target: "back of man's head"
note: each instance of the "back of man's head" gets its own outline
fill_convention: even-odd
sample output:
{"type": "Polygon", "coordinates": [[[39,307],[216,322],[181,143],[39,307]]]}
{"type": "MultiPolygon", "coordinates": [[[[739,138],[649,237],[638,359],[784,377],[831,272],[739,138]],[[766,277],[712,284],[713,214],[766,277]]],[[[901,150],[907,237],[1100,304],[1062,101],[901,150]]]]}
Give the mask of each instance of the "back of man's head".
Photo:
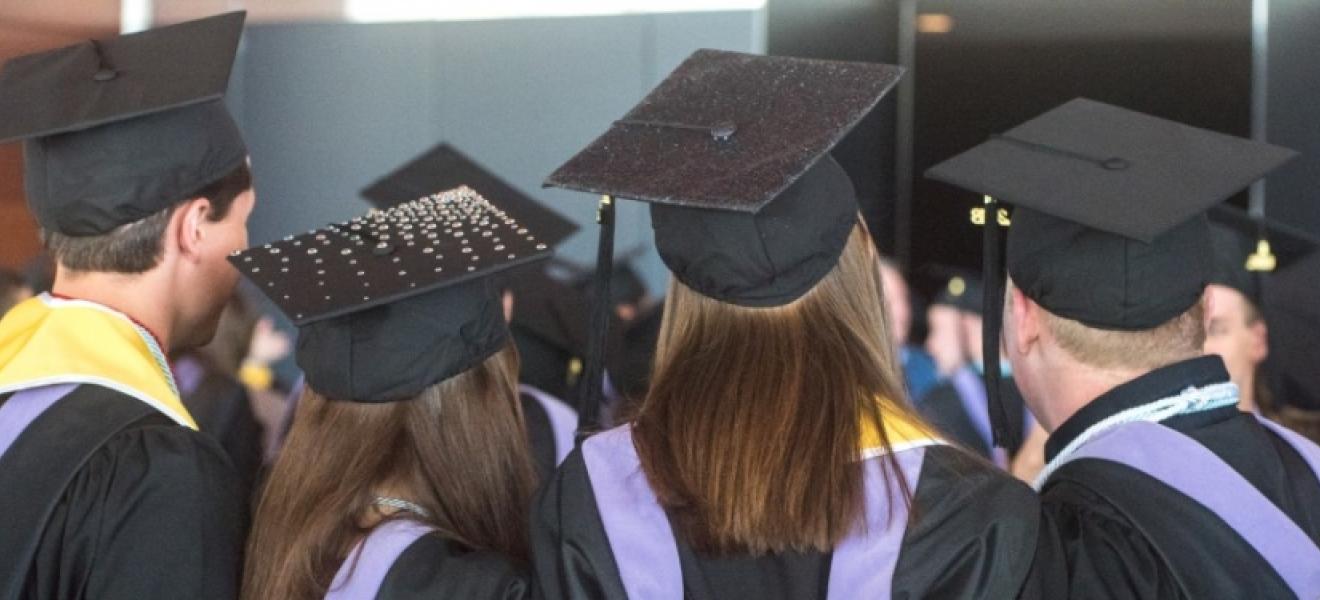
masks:
{"type": "Polygon", "coordinates": [[[42,230],[42,237],[53,258],[62,268],[75,272],[103,272],[133,275],[153,270],[159,263],[163,254],[167,227],[176,210],[186,202],[199,198],[206,198],[212,206],[207,218],[214,222],[225,218],[237,197],[253,186],[248,165],[243,164],[218,180],[209,184],[162,210],[134,222],[123,224],[104,234],[88,236],[71,236],[52,231],[42,230]]]}
{"type": "Polygon", "coordinates": [[[1101,329],[1042,310],[1044,323],[1052,338],[1067,354],[1080,363],[1100,370],[1149,371],[1201,355],[1205,337],[1202,302],[1197,302],[1184,312],[1151,329],[1133,331],[1101,329]]]}

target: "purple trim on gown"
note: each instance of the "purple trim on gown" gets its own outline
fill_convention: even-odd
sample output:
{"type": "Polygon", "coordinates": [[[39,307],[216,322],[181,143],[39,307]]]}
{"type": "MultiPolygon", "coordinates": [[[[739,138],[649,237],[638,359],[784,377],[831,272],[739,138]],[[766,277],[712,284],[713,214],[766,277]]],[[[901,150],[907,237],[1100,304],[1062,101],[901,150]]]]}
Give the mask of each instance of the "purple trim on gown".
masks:
{"type": "MultiPolygon", "coordinates": [[[[1208,509],[1235,531],[1265,559],[1300,598],[1320,598],[1320,549],[1301,528],[1248,481],[1215,454],[1192,438],[1159,423],[1138,421],[1123,424],[1102,432],[1082,446],[1061,464],[1087,458],[1113,461],[1135,469],[1157,479],[1208,509]]],[[[1320,449],[1300,436],[1281,434],[1281,438],[1288,442],[1314,466],[1320,462],[1320,449]]],[[[1277,425],[1262,423],[1269,429],[1278,432],[1277,425]]]]}
{"type": "Polygon", "coordinates": [[[363,600],[375,598],[381,585],[396,560],[406,549],[423,536],[435,530],[430,526],[414,521],[403,519],[385,521],[378,526],[352,550],[339,569],[324,600],[363,600]]]}
{"type": "Polygon", "coordinates": [[[0,458],[8,449],[27,427],[56,402],[74,390],[80,384],[58,384],[17,391],[0,406],[0,458]]]}
{"type": "MultiPolygon", "coordinates": [[[[670,523],[641,470],[629,427],[625,425],[590,437],[584,442],[582,453],[607,539],[627,595],[634,599],[682,599],[684,592],[680,560],[670,523]]],[[[892,582],[908,520],[908,505],[901,500],[901,490],[892,475],[882,468],[883,456],[865,460],[865,528],[859,528],[837,546],[832,556],[827,597],[832,600],[860,597],[888,598],[892,582]]],[[[896,456],[909,490],[915,495],[924,458],[925,446],[898,451],[896,456]]]]}

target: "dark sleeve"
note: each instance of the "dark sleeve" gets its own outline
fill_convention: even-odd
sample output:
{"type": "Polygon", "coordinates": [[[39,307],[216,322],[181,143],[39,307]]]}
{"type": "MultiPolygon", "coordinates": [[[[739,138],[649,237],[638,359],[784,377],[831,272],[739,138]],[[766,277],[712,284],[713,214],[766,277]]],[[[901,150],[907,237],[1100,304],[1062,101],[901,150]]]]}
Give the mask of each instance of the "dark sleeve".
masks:
{"type": "Polygon", "coordinates": [[[927,452],[913,504],[913,516],[906,532],[894,578],[893,596],[915,598],[975,598],[998,599],[1019,597],[1027,589],[1039,533],[1040,517],[1039,500],[1029,487],[982,460],[953,447],[930,447],[927,452]]]}
{"type": "Polygon", "coordinates": [[[220,447],[210,438],[175,424],[136,426],[116,435],[94,454],[72,480],[47,527],[34,565],[36,581],[61,589],[36,590],[39,597],[141,600],[160,598],[225,599],[237,598],[247,526],[246,501],[242,486],[220,447]]]}
{"type": "Polygon", "coordinates": [[[502,557],[494,553],[465,551],[456,544],[437,535],[426,535],[410,545],[394,562],[381,585],[375,600],[469,599],[476,600],[520,600],[532,597],[527,578],[502,557]]]}
{"type": "Polygon", "coordinates": [[[600,518],[580,450],[574,450],[542,489],[533,505],[531,520],[531,542],[536,583],[540,596],[546,600],[617,599],[626,597],[600,518]]]}
{"type": "Polygon", "coordinates": [[[1033,571],[1042,598],[1149,599],[1172,599],[1185,597],[1178,583],[1169,572],[1158,552],[1135,527],[1091,491],[1064,481],[1050,486],[1042,502],[1042,532],[1033,571]]]}

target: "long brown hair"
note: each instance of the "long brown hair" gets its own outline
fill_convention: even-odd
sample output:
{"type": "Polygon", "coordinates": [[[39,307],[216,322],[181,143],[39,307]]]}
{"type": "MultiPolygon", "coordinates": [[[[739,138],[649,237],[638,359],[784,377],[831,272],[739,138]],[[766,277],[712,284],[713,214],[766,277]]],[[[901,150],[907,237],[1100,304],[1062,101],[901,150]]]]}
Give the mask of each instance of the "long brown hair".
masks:
{"type": "MultiPolygon", "coordinates": [[[[903,400],[905,392],[886,324],[878,259],[869,235],[858,223],[836,267],[808,293],[789,305],[770,308],[747,308],[719,302],[671,280],[657,352],[652,386],[635,420],[634,439],[643,468],[660,501],[671,513],[680,536],[700,553],[717,554],[830,550],[858,524],[863,508],[862,466],[858,458],[863,419],[873,420],[886,451],[891,447],[881,419],[896,416],[915,423],[903,400]]],[[[900,476],[903,497],[910,502],[910,492],[900,476]]],[[[896,459],[888,455],[886,469],[897,469],[896,459]]]]}
{"type": "Polygon", "coordinates": [[[518,364],[516,352],[510,344],[478,366],[431,387],[412,400],[378,405],[329,400],[308,388],[301,399],[288,438],[258,504],[246,559],[243,596],[250,599],[280,598],[294,600],[322,598],[342,562],[368,530],[362,524],[381,485],[389,485],[433,515],[428,522],[446,537],[473,549],[498,551],[519,565],[528,563],[527,510],[535,483],[516,387],[518,364]]]}

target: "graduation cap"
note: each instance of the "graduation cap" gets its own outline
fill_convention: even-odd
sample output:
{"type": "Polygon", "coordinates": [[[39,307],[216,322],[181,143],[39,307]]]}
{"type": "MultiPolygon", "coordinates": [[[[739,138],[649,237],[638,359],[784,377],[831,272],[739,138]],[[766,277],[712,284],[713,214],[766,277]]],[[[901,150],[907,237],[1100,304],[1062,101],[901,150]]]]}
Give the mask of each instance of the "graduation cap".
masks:
{"type": "Polygon", "coordinates": [[[1006,260],[1008,272],[1023,293],[1053,313],[1103,330],[1150,330],[1197,303],[1212,275],[1210,232],[1204,213],[1296,155],[1290,150],[1204,130],[1086,99],[1075,99],[931,168],[925,176],[985,195],[985,337],[986,376],[997,446],[1013,447],[1020,435],[998,401],[998,354],[1003,293],[999,235],[1008,218],[997,206],[1001,202],[1013,205],[1006,260]]]}
{"type": "Polygon", "coordinates": [[[579,226],[530,197],[447,143],[437,145],[369,185],[360,193],[377,207],[386,207],[424,196],[432,191],[466,185],[480,192],[485,198],[507,210],[521,215],[522,222],[535,230],[542,241],[553,247],[576,232],[579,226]]]}
{"type": "Polygon", "coordinates": [[[516,277],[506,278],[505,285],[515,296],[510,329],[517,344],[521,361],[520,380],[558,397],[567,397],[566,393],[581,372],[581,360],[587,344],[589,307],[585,297],[578,289],[548,274],[545,269],[523,269],[516,277]]]}
{"type": "Polygon", "coordinates": [[[600,204],[601,241],[598,251],[591,340],[580,409],[585,427],[592,427],[599,402],[610,295],[609,282],[613,256],[613,197],[649,202],[659,256],[678,279],[701,294],[742,306],[779,306],[794,301],[832,269],[855,222],[857,207],[851,181],[827,153],[861,120],[898,81],[903,69],[887,65],[762,56],[705,49],[691,55],[624,117],[548,177],[546,185],[605,195],[600,204]]]}
{"type": "Polygon", "coordinates": [[[1316,298],[1316,282],[1320,280],[1320,253],[1311,253],[1292,264],[1282,267],[1265,282],[1266,293],[1263,311],[1269,327],[1269,364],[1275,406],[1290,406],[1311,411],[1320,411],[1320,369],[1316,368],[1315,356],[1320,355],[1320,304],[1316,298]]]}
{"type": "Polygon", "coordinates": [[[979,315],[983,315],[984,297],[982,278],[977,274],[967,269],[948,267],[933,267],[927,270],[937,273],[943,284],[930,304],[949,306],[961,311],[979,315]]]}
{"type": "MultiPolygon", "coordinates": [[[[639,244],[629,250],[618,254],[613,261],[610,286],[612,305],[629,304],[636,305],[644,299],[648,292],[645,282],[633,265],[634,261],[645,252],[647,246],[639,244]]],[[[596,278],[592,270],[580,269],[574,285],[584,294],[589,296],[592,292],[596,278]]]]}
{"type": "Polygon", "coordinates": [[[1214,247],[1214,269],[1210,282],[1236,289],[1259,308],[1263,304],[1263,278],[1275,270],[1284,268],[1311,253],[1320,242],[1315,236],[1277,221],[1254,217],[1242,210],[1227,204],[1215,206],[1209,213],[1214,247]]]}
{"type": "Polygon", "coordinates": [[[508,336],[498,289],[491,275],[550,256],[550,247],[525,225],[521,215],[494,205],[471,188],[461,187],[421,198],[238,253],[229,260],[300,327],[295,359],[314,389],[334,399],[367,402],[385,402],[406,399],[436,383],[471,368],[500,349],[508,336]]]}
{"type": "Polygon", "coordinates": [[[105,40],[92,40],[71,46],[14,58],[0,72],[0,143],[24,140],[26,196],[37,220],[44,229],[72,236],[99,235],[172,206],[240,167],[247,159],[247,151],[237,127],[221,102],[245,19],[245,12],[236,12],[105,40]]]}

